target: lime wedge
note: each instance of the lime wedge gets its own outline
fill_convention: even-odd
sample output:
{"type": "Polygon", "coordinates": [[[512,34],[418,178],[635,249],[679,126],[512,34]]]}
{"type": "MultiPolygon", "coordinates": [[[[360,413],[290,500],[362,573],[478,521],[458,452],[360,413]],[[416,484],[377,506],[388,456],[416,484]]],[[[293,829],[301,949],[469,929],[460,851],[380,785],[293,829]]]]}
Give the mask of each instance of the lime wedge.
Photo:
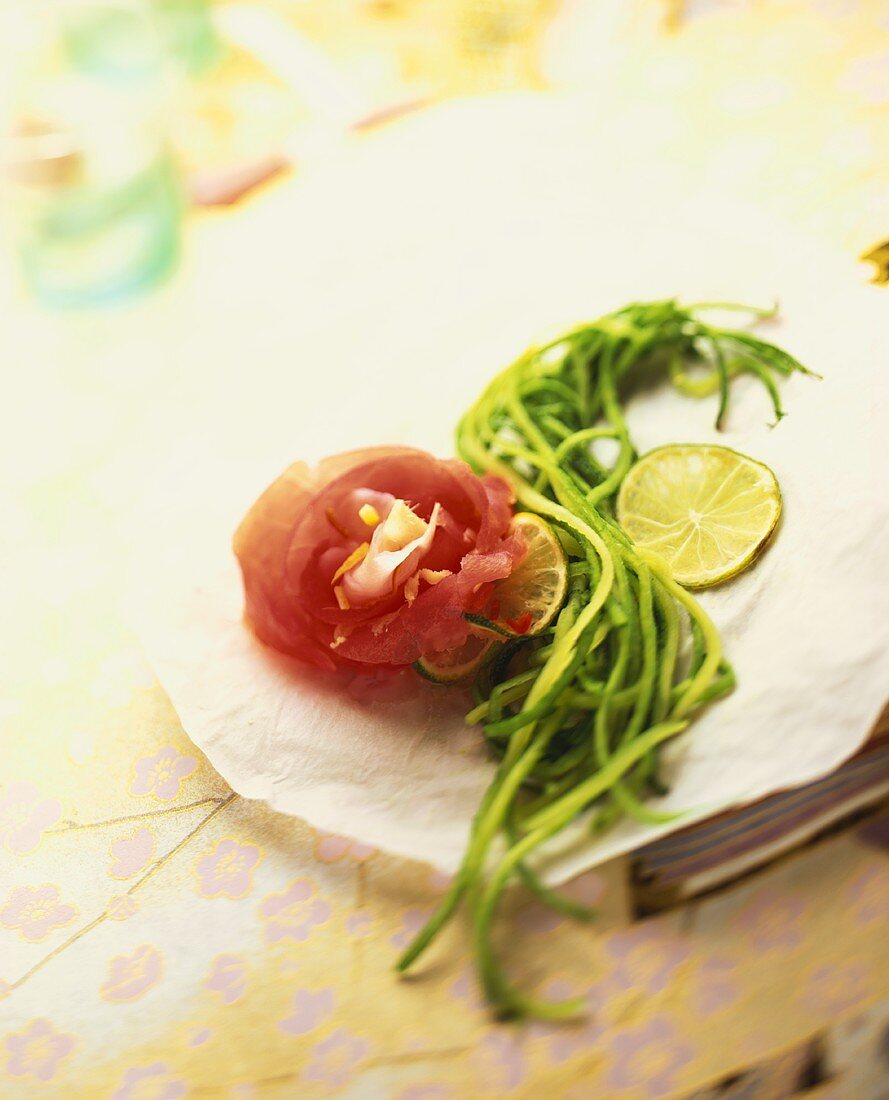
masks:
{"type": "Polygon", "coordinates": [[[666,562],[677,582],[689,588],[707,588],[733,577],[750,564],[762,550],[774,530],[781,512],[781,494],[775,474],[766,466],[729,448],[711,445],[674,445],[654,449],[639,460],[626,474],[617,499],[617,519],[635,544],[658,553],[666,562]]]}
{"type": "Polygon", "coordinates": [[[525,556],[508,577],[494,584],[492,595],[482,614],[468,614],[472,632],[464,644],[451,651],[428,655],[417,661],[414,666],[419,673],[433,682],[447,684],[470,680],[496,647],[509,637],[534,635],[546,628],[565,601],[568,581],[567,561],[557,536],[545,521],[532,513],[518,513],[511,521],[510,534],[517,534],[526,546],[525,556]]]}
{"type": "Polygon", "coordinates": [[[527,547],[526,555],[508,577],[495,583],[492,596],[484,611],[494,629],[501,628],[514,635],[530,636],[539,633],[548,626],[564,602],[567,593],[568,573],[566,557],[555,531],[542,519],[533,513],[518,513],[511,521],[510,533],[519,536],[527,547]]]}
{"type": "Polygon", "coordinates": [[[452,684],[472,679],[479,668],[484,662],[498,642],[487,632],[470,635],[462,646],[442,653],[426,655],[415,662],[414,667],[424,678],[439,684],[452,684]]]}

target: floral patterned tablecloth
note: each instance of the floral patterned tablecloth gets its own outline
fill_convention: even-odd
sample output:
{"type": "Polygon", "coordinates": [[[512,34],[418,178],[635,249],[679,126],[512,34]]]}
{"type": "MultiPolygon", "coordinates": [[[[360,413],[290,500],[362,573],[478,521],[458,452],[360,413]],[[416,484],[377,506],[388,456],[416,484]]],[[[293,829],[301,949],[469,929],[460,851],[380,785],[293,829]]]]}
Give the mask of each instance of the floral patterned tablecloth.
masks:
{"type": "MultiPolygon", "coordinates": [[[[717,1096],[782,1096],[814,1066],[823,1082],[807,1096],[881,1100],[889,1075],[880,1035],[889,1011],[889,859],[868,833],[849,829],[721,892],[655,917],[635,921],[626,861],[611,863],[576,879],[569,892],[601,910],[596,932],[569,924],[521,896],[510,899],[519,939],[510,954],[520,979],[588,997],[592,1015],[579,1027],[498,1024],[486,1013],[472,977],[466,930],[457,923],[415,979],[396,981],[391,964],[447,887],[441,876],[340,837],[323,834],[236,796],[188,740],[126,626],[119,603],[122,538],[115,513],[139,454],[139,420],[150,403],[170,399],[151,378],[102,359],[113,354],[115,319],[97,326],[88,318],[29,318],[10,349],[23,411],[2,432],[3,620],[0,804],[0,1096],[172,1100],[188,1096],[456,1100],[467,1096],[565,1097],[717,1096]]],[[[614,81],[614,108],[656,142],[659,156],[733,179],[758,201],[770,203],[769,175],[789,173],[797,183],[773,196],[784,215],[848,248],[862,249],[889,228],[889,5],[816,0],[806,3],[691,3],[671,6],[682,26],[666,35],[644,4],[628,4],[610,21],[578,4],[538,11],[537,78],[583,81],[574,42],[604,27],[613,37],[594,51],[614,81]]],[[[238,210],[201,226],[204,234],[226,234],[238,210]]],[[[181,292],[174,283],[165,293],[173,315],[181,292]]]]}

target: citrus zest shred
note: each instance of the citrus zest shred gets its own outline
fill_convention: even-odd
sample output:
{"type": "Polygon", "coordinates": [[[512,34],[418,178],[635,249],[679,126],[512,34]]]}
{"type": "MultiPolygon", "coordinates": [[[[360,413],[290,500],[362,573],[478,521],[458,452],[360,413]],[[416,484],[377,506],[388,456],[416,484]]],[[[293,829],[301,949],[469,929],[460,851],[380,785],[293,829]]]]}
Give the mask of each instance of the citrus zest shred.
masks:
{"type": "Polygon", "coordinates": [[[358,511],[359,518],[369,527],[374,527],[380,523],[380,515],[374,506],[369,503],[364,503],[358,511]]]}
{"type": "Polygon", "coordinates": [[[370,548],[369,542],[364,542],[354,549],[342,563],[333,575],[331,582],[333,586],[347,572],[362,561],[367,554],[370,548]]]}
{"type": "Polygon", "coordinates": [[[350,610],[350,604],[344,589],[341,585],[336,585],[333,590],[340,610],[350,610]]]}
{"type": "Polygon", "coordinates": [[[416,600],[419,590],[419,586],[420,576],[418,571],[409,577],[404,586],[404,596],[407,603],[411,604],[416,600]]]}
{"type": "Polygon", "coordinates": [[[350,537],[349,533],[341,524],[337,519],[335,514],[332,508],[327,508],[325,514],[328,521],[337,531],[341,536],[348,538],[350,537]]]}

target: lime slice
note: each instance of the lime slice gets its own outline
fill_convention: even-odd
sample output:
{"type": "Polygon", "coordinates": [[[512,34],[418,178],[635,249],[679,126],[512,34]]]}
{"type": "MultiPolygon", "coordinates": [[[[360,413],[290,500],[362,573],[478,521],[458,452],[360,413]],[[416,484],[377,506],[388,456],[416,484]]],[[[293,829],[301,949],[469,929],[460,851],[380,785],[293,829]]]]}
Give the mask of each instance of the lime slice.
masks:
{"type": "Polygon", "coordinates": [[[497,641],[487,632],[471,634],[463,645],[446,652],[428,655],[415,662],[414,667],[423,677],[435,683],[444,684],[453,684],[471,679],[490,654],[497,641]]]}
{"type": "Polygon", "coordinates": [[[775,474],[766,466],[726,447],[676,444],[655,449],[640,459],[629,471],[622,484],[617,501],[618,521],[636,545],[656,552],[667,562],[677,583],[694,588],[709,587],[733,577],[753,561],[766,544],[777,523],[781,509],[781,494],[775,474]]]}
{"type": "Polygon", "coordinates": [[[518,513],[511,521],[510,534],[518,534],[527,547],[526,554],[509,577],[495,583],[492,594],[483,614],[466,615],[472,624],[472,633],[463,645],[453,650],[423,657],[413,665],[421,675],[434,682],[447,684],[470,680],[496,647],[509,637],[534,635],[544,629],[551,621],[564,602],[568,582],[567,561],[558,538],[550,526],[539,517],[530,513],[518,513]]]}
{"type": "Polygon", "coordinates": [[[510,634],[527,636],[537,634],[546,628],[564,603],[568,582],[567,559],[558,538],[552,528],[540,517],[531,513],[518,513],[511,521],[510,533],[518,535],[528,548],[525,556],[509,576],[495,584],[491,598],[484,611],[494,629],[505,628],[510,634]]]}

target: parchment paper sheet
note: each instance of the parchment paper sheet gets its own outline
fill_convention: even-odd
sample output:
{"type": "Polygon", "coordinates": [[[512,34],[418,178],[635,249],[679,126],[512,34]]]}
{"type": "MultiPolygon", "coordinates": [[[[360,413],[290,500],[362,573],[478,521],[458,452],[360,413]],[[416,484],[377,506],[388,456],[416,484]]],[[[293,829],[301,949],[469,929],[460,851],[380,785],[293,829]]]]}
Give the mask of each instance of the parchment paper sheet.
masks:
{"type": "MultiPolygon", "coordinates": [[[[268,206],[266,222],[283,287],[279,303],[234,296],[221,304],[216,323],[224,325],[226,308],[255,308],[258,345],[241,347],[243,372],[229,372],[209,401],[203,432],[173,446],[143,516],[133,607],[147,651],[187,731],[236,791],[322,827],[452,871],[459,862],[470,820],[493,769],[477,733],[461,722],[467,700],[458,692],[417,683],[407,697],[339,694],[261,648],[242,625],[239,574],[229,548],[230,534],[249,503],[289,461],[378,442],[405,442],[449,455],[452,425],[492,374],[533,339],[633,299],[652,297],[782,299],[782,321],[764,332],[824,375],[822,382],[795,375],[783,389],[787,418],[774,430],[763,394],[740,380],[727,432],[713,431],[714,402],[683,399],[665,387],[633,402],[630,422],[640,451],[671,441],[721,441],[771,465],[781,483],[785,511],[772,545],[751,571],[700,598],[720,630],[740,683],[735,693],[700,716],[667,754],[672,791],[657,807],[688,811],[678,824],[821,776],[859,748],[889,693],[889,525],[887,393],[889,310],[886,294],[865,285],[862,270],[717,194],[676,195],[624,169],[604,175],[596,151],[577,142],[570,113],[536,113],[467,147],[457,107],[409,125],[410,158],[401,157],[405,134],[350,153],[305,181],[298,206],[268,206]]],[[[556,881],[668,832],[625,822],[594,844],[578,828],[562,840],[546,871],[556,881]]]]}

